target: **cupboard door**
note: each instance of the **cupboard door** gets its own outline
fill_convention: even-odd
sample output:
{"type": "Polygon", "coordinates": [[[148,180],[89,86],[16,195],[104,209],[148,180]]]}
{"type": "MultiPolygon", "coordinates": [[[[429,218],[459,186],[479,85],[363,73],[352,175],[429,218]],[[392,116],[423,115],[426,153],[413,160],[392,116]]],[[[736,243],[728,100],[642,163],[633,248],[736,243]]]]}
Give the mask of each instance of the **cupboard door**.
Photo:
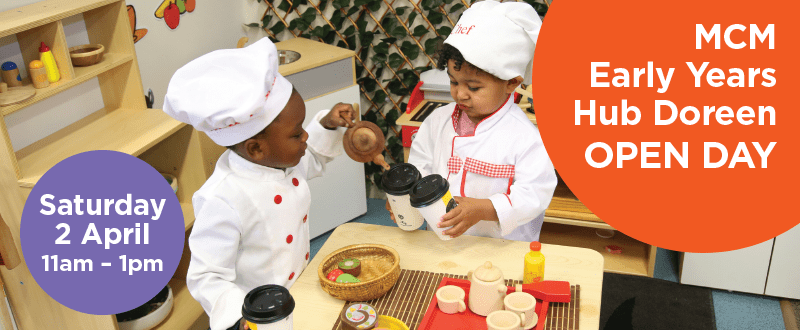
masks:
{"type": "Polygon", "coordinates": [[[765,293],[768,295],[784,297],[795,299],[800,299],[800,224],[783,234],[776,237],[773,251],[765,293]]]}
{"type": "MultiPolygon", "coordinates": [[[[318,236],[346,222],[366,213],[366,194],[364,164],[353,161],[343,150],[342,154],[326,165],[326,171],[322,176],[308,181],[311,192],[311,204],[309,229],[310,239],[318,236]]],[[[306,101],[306,118],[304,128],[320,110],[329,109],[338,102],[349,103],[360,103],[359,85],[354,85],[344,89],[306,101]]]]}
{"type": "Polygon", "coordinates": [[[758,294],[763,294],[767,279],[774,238],[762,243],[743,249],[719,253],[684,253],[680,283],[688,284],[720,289],[758,294]]]}

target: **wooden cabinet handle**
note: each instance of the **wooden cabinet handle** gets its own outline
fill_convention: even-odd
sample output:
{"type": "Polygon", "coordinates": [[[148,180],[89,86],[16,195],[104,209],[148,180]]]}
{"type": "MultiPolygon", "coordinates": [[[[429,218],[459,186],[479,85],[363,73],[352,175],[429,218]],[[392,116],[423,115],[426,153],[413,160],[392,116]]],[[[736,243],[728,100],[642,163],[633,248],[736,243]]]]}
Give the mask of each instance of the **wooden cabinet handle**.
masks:
{"type": "Polygon", "coordinates": [[[0,214],[0,255],[2,255],[3,261],[7,269],[12,269],[19,265],[21,261],[11,232],[8,226],[0,214]]]}

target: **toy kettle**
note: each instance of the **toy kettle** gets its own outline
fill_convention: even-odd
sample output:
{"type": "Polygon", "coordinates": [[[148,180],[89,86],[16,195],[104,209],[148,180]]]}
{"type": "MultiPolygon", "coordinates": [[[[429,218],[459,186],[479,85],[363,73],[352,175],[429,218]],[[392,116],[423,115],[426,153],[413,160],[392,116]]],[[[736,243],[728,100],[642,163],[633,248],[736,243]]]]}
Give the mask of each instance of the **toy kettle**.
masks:
{"type": "Polygon", "coordinates": [[[486,316],[491,313],[503,309],[503,300],[508,289],[505,284],[502,272],[499,268],[493,267],[491,262],[487,261],[485,264],[477,268],[474,272],[470,271],[467,276],[470,282],[469,301],[469,307],[472,312],[479,315],[486,316]]]}

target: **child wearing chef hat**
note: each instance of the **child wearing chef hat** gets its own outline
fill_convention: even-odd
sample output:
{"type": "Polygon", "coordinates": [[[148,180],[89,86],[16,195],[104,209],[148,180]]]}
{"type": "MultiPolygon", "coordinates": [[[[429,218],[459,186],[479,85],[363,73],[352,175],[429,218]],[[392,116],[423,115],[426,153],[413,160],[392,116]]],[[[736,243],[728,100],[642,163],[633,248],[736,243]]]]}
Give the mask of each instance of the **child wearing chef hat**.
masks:
{"type": "Polygon", "coordinates": [[[520,2],[503,3],[487,0],[477,2],[465,11],[437,54],[437,68],[447,70],[451,83],[451,95],[455,102],[434,111],[422,124],[412,144],[408,161],[417,167],[423,175],[438,174],[446,178],[459,206],[444,215],[438,225],[443,228],[451,227],[443,233],[455,237],[463,234],[526,241],[538,240],[545,210],[550,203],[557,181],[555,172],[537,129],[513,100],[513,92],[524,79],[529,82],[533,55],[541,24],[539,16],[530,5],[520,2]]]}
{"type": "Polygon", "coordinates": [[[186,280],[188,289],[209,316],[211,329],[218,330],[239,327],[243,302],[246,294],[252,289],[265,284],[276,284],[290,288],[308,263],[310,248],[308,217],[310,193],[306,180],[321,175],[326,163],[341,153],[342,126],[349,126],[354,114],[351,105],[337,104],[332,110],[319,112],[304,130],[302,126],[306,112],[303,100],[288,80],[279,74],[277,48],[267,37],[245,48],[218,50],[195,59],[178,70],[170,81],[164,103],[164,111],[175,119],[189,124],[218,144],[229,148],[220,156],[213,173],[192,199],[196,219],[189,240],[191,259],[186,280]]]}

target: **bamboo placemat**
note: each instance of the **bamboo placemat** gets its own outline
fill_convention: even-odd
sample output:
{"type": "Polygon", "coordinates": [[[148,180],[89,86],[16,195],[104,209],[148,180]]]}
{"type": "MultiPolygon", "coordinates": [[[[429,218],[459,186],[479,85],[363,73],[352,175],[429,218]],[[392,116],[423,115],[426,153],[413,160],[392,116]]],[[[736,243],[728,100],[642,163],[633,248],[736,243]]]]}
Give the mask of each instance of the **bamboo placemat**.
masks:
{"type": "MultiPolygon", "coordinates": [[[[364,302],[375,307],[380,315],[387,315],[401,320],[412,330],[417,330],[426,312],[431,300],[443,277],[466,279],[467,276],[401,269],[400,277],[395,285],[383,296],[377,299],[364,302]]],[[[571,303],[551,303],[548,311],[544,330],[578,330],[580,289],[580,285],[572,285],[571,303]]],[[[341,322],[338,318],[331,330],[341,330],[341,322]]],[[[506,280],[507,286],[514,286],[522,281],[512,280],[506,280]]],[[[353,302],[347,302],[342,309],[343,310],[353,302]]]]}

